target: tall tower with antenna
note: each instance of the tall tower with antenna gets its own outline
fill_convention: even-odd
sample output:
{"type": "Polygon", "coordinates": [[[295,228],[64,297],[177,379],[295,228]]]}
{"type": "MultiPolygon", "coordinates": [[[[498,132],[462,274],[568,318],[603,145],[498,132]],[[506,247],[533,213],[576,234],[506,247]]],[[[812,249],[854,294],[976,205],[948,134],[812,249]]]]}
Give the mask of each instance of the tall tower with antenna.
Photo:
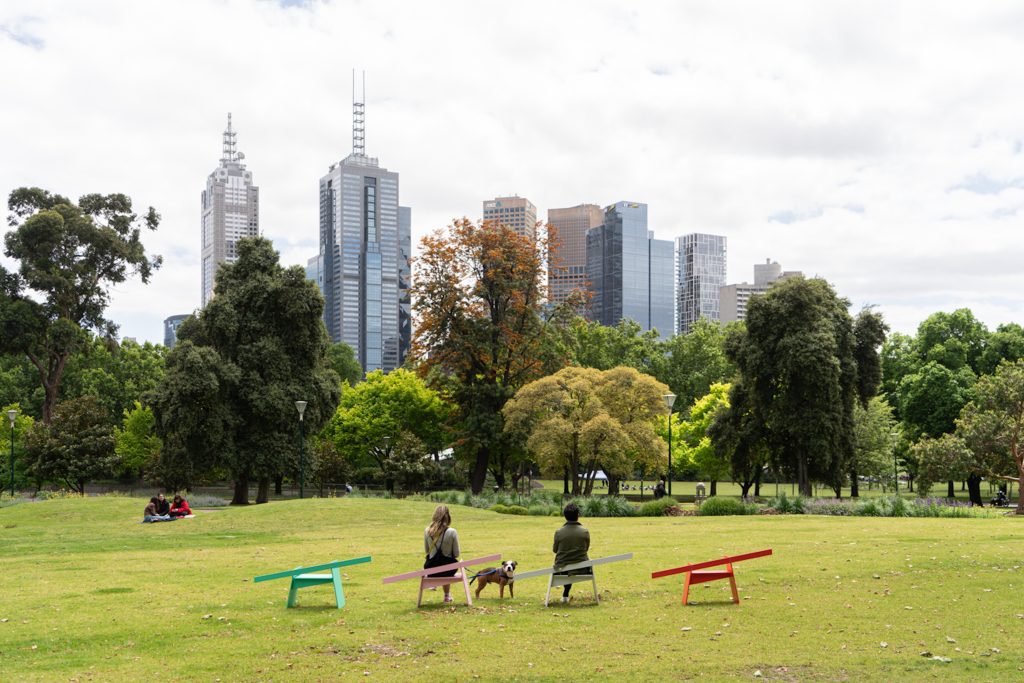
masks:
{"type": "Polygon", "coordinates": [[[411,243],[411,209],[399,206],[399,174],[381,167],[377,158],[367,156],[365,146],[365,73],[359,100],[352,71],[352,152],[338,163],[332,164],[319,182],[320,214],[319,254],[310,260],[307,272],[314,273],[325,299],[324,320],[332,341],[345,343],[352,347],[365,373],[376,370],[390,371],[401,366],[408,351],[411,335],[411,313],[409,300],[411,243]]]}
{"type": "Polygon", "coordinates": [[[213,296],[217,266],[221,263],[237,260],[236,243],[240,238],[259,235],[259,188],[253,184],[252,173],[245,168],[243,153],[237,151],[237,134],[232,125],[232,115],[228,112],[226,128],[222,135],[222,154],[219,165],[207,178],[206,187],[201,196],[201,305],[205,306],[213,296]]]}

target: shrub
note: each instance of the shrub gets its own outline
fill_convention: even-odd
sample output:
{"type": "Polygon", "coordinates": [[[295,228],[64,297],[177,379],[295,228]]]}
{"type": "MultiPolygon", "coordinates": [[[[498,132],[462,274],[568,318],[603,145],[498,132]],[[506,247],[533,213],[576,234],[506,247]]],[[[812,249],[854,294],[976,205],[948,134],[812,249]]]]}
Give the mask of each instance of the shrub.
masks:
{"type": "Polygon", "coordinates": [[[709,498],[702,503],[699,509],[698,514],[702,516],[714,516],[737,515],[757,514],[757,506],[752,504],[747,504],[734,498],[724,498],[716,496],[709,498]]]}
{"type": "Polygon", "coordinates": [[[854,514],[855,509],[853,503],[848,501],[832,498],[820,498],[806,501],[803,506],[804,514],[810,514],[834,516],[850,516],[854,514]]]}
{"type": "Polygon", "coordinates": [[[646,502],[641,505],[638,512],[639,516],[650,517],[664,516],[667,510],[678,504],[675,499],[666,496],[660,499],[646,502]]]}
{"type": "Polygon", "coordinates": [[[495,512],[500,514],[521,515],[525,515],[529,514],[528,508],[518,505],[506,505],[498,503],[490,507],[490,509],[495,512]]]}
{"type": "Polygon", "coordinates": [[[224,507],[228,505],[229,501],[225,499],[216,496],[203,494],[196,494],[187,497],[190,507],[197,508],[220,507],[224,507]]]}
{"type": "Polygon", "coordinates": [[[561,513],[561,506],[547,501],[540,500],[531,503],[528,508],[528,514],[532,516],[559,516],[561,513]]]}

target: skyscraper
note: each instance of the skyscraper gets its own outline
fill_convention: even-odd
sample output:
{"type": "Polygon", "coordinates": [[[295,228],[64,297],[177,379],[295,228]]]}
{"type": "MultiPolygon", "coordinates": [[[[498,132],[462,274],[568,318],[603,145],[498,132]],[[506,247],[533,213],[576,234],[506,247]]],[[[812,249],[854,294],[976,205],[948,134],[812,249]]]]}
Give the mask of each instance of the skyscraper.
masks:
{"type": "Polygon", "coordinates": [[[177,331],[180,326],[191,314],[179,314],[170,316],[164,320],[164,345],[167,350],[173,349],[177,340],[177,331]]]}
{"type": "Polygon", "coordinates": [[[259,189],[253,183],[252,175],[243,164],[244,154],[236,151],[236,134],[232,127],[231,115],[229,112],[227,126],[223,134],[222,155],[219,166],[208,177],[206,187],[201,196],[202,222],[201,276],[201,303],[204,307],[212,297],[217,266],[223,261],[234,262],[238,257],[236,244],[239,239],[259,235],[259,189]]]}
{"type": "Polygon", "coordinates": [[[714,321],[720,321],[720,288],[725,285],[726,271],[726,237],[715,235],[694,233],[677,238],[677,255],[678,326],[676,332],[686,334],[701,317],[714,321]]]}
{"type": "Polygon", "coordinates": [[[485,222],[495,222],[513,230],[519,235],[528,237],[533,242],[536,238],[537,209],[528,199],[515,196],[509,197],[501,197],[483,201],[483,217],[485,222]]]}
{"type": "Polygon", "coordinates": [[[622,201],[605,208],[602,224],[586,232],[587,277],[592,294],[591,305],[591,317],[604,325],[614,326],[623,318],[633,319],[645,330],[656,329],[662,337],[671,336],[674,328],[674,308],[673,245],[671,241],[654,239],[652,231],[647,230],[647,204],[622,201]]]}
{"type": "Polygon", "coordinates": [[[411,324],[409,305],[410,272],[408,258],[411,253],[411,209],[399,206],[399,174],[380,167],[378,159],[366,156],[364,141],[364,102],[353,102],[353,152],[339,163],[333,164],[319,182],[320,210],[320,240],[319,269],[325,303],[324,320],[332,341],[345,343],[352,347],[365,372],[396,369],[403,363],[409,347],[411,324]]]}
{"type": "Polygon", "coordinates": [[[581,204],[573,207],[548,209],[547,223],[555,229],[557,238],[551,248],[551,261],[548,272],[548,300],[555,305],[563,303],[574,290],[586,291],[586,231],[602,224],[604,215],[600,207],[595,204],[581,204]]]}

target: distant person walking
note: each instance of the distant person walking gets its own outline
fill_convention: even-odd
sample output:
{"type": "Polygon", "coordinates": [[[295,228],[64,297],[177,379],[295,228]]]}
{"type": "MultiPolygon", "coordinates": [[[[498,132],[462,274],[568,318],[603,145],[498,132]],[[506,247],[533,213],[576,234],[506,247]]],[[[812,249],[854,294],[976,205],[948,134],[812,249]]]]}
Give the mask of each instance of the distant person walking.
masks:
{"type": "Polygon", "coordinates": [[[665,496],[666,494],[666,487],[665,480],[661,479],[655,487],[654,490],[654,499],[657,500],[665,496]]]}
{"type": "MultiPolygon", "coordinates": [[[[590,535],[588,530],[579,523],[579,507],[574,503],[568,503],[563,512],[566,523],[556,531],[554,537],[553,550],[555,554],[554,567],[556,575],[587,575],[592,574],[592,569],[588,568],[566,572],[559,571],[561,567],[589,560],[590,535]]],[[[571,583],[563,587],[562,603],[569,603],[571,583]]]]}
{"type": "MultiPolygon", "coordinates": [[[[431,523],[424,531],[424,546],[426,554],[424,569],[441,566],[458,562],[460,550],[457,532],[451,525],[451,517],[448,507],[442,504],[437,506],[433,514],[431,523]]],[[[453,601],[450,595],[450,585],[443,585],[444,602],[449,604],[453,601]]],[[[450,577],[455,575],[456,569],[430,575],[434,577],[450,577]]]]}

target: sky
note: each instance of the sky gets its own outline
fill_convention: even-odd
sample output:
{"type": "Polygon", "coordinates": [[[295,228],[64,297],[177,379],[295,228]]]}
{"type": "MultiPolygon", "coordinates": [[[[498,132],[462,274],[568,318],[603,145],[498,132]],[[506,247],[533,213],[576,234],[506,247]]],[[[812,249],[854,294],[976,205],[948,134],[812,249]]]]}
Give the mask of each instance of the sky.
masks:
{"type": "Polygon", "coordinates": [[[289,264],[303,264],[318,251],[318,180],[351,150],[352,69],[366,72],[366,152],[400,175],[400,204],[412,207],[414,241],[462,216],[480,218],[483,199],[512,194],[528,197],[544,218],[548,208],[626,200],[648,203],[650,228],[663,240],[698,231],[728,237],[728,283],[753,280],[753,265],[771,257],[786,269],[824,277],[857,309],[876,305],[894,331],[912,333],[929,314],[968,306],[987,326],[1024,321],[1024,68],[1024,5],[1012,2],[571,2],[424,2],[288,0],[89,0],[5,0],[0,5],[0,193],[34,185],[72,197],[92,192],[129,194],[139,208],[154,205],[164,218],[158,230],[143,236],[147,250],[165,261],[147,286],[134,279],[114,287],[109,314],[126,337],[162,342],[164,317],[197,309],[200,302],[200,195],[218,160],[228,111],[260,193],[262,230],[289,264]]]}

